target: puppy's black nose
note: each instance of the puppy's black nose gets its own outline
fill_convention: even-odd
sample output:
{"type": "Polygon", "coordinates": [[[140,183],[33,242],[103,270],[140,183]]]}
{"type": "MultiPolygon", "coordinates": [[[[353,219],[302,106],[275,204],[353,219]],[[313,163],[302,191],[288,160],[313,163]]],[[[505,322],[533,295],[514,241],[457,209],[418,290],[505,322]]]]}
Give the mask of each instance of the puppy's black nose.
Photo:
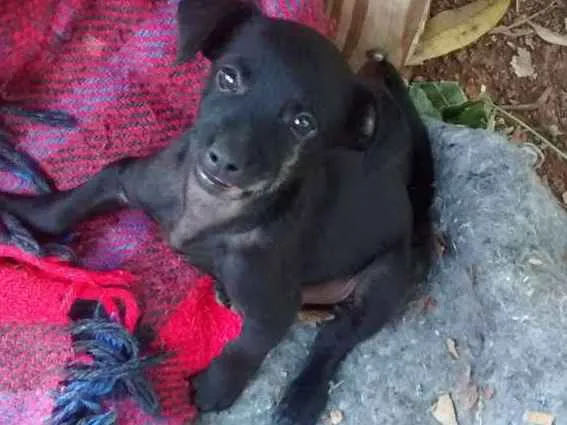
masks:
{"type": "Polygon", "coordinates": [[[211,147],[208,151],[205,159],[207,163],[207,167],[212,170],[222,171],[230,173],[234,173],[238,172],[240,168],[227,154],[223,154],[220,150],[215,148],[216,147],[211,147]]]}

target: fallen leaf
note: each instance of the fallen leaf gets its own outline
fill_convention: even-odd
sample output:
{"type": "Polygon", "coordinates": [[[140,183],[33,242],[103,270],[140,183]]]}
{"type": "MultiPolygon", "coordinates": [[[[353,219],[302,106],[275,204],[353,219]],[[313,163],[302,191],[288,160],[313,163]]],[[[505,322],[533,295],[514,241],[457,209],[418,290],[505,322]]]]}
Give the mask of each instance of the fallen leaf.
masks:
{"type": "Polygon", "coordinates": [[[562,196],[563,203],[567,204],[567,191],[563,193],[562,196]]]}
{"type": "Polygon", "coordinates": [[[298,314],[298,320],[302,323],[308,324],[315,325],[334,319],[335,316],[331,312],[322,310],[301,310],[298,314]]]}
{"type": "Polygon", "coordinates": [[[533,76],[535,72],[532,62],[531,54],[527,49],[520,47],[517,49],[518,55],[513,56],[511,63],[514,72],[517,76],[521,78],[533,76]]]}
{"type": "Polygon", "coordinates": [[[452,400],[449,394],[445,393],[440,396],[437,401],[433,406],[431,410],[433,416],[440,424],[445,425],[458,425],[454,405],[452,400]]]}
{"type": "Polygon", "coordinates": [[[493,398],[495,394],[495,388],[489,385],[486,385],[482,387],[482,395],[485,400],[489,400],[493,398]]]}
{"type": "Polygon", "coordinates": [[[454,339],[448,338],[447,338],[446,343],[448,351],[452,358],[456,360],[460,358],[460,356],[457,350],[456,346],[456,342],[454,339]]]}
{"type": "Polygon", "coordinates": [[[329,421],[331,425],[337,425],[341,423],[343,421],[344,417],[343,412],[337,409],[331,410],[331,411],[329,415],[329,421]]]}
{"type": "Polygon", "coordinates": [[[553,425],[555,419],[553,415],[547,413],[541,412],[529,411],[526,416],[526,420],[532,425],[553,425]]]}
{"type": "Polygon", "coordinates": [[[560,34],[550,30],[544,27],[529,21],[529,25],[534,29],[537,35],[545,41],[552,44],[563,46],[567,47],[567,35],[560,34]]]}
{"type": "Polygon", "coordinates": [[[443,11],[427,21],[424,31],[413,53],[406,62],[406,65],[417,65],[426,60],[441,56],[464,47],[480,38],[497,24],[509,8],[511,0],[477,0],[462,7],[443,11]]]}

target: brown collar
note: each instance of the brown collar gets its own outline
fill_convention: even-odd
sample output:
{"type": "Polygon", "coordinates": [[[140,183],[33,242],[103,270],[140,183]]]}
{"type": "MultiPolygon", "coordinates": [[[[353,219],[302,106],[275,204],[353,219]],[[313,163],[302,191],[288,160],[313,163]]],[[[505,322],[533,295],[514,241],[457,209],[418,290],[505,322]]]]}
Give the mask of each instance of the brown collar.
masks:
{"type": "Polygon", "coordinates": [[[339,279],[313,284],[303,286],[301,290],[302,300],[302,305],[333,305],[345,301],[354,291],[358,283],[355,275],[354,277],[343,279],[339,279]]]}

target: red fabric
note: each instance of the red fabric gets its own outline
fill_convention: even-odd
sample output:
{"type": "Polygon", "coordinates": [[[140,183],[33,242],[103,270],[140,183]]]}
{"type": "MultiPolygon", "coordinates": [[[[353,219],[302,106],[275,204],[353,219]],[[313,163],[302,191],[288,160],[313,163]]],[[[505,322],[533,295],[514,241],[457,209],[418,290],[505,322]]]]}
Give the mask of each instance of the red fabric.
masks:
{"type": "MultiPolygon", "coordinates": [[[[32,390],[37,391],[53,389],[59,380],[61,368],[72,356],[69,337],[64,328],[69,322],[68,313],[71,306],[77,299],[99,300],[111,316],[118,317],[119,311],[117,299],[125,306],[125,325],[132,332],[139,317],[139,310],[129,287],[134,278],[127,272],[105,272],[87,271],[69,266],[55,259],[39,259],[12,246],[0,245],[0,298],[1,302],[0,315],[0,395],[0,412],[11,412],[4,408],[11,398],[4,393],[12,392],[16,394],[23,390],[32,390]]],[[[39,406],[44,415],[49,413],[49,404],[39,406]]],[[[34,410],[24,412],[34,416],[34,410]]]]}
{"type": "MultiPolygon", "coordinates": [[[[18,147],[38,160],[60,189],[72,188],[82,183],[108,163],[127,156],[144,156],[162,148],[192,123],[209,64],[202,57],[186,65],[175,66],[175,3],[163,0],[0,0],[0,98],[23,100],[31,106],[68,111],[79,119],[78,129],[53,129],[15,117],[0,117],[16,138],[18,147]]],[[[130,300],[128,327],[136,316],[159,333],[154,348],[163,346],[179,354],[151,374],[169,416],[163,420],[145,418],[128,400],[121,405],[121,424],[179,424],[196,413],[188,401],[186,376],[203,368],[239,330],[239,320],[230,312],[216,304],[211,288],[211,282],[169,249],[162,239],[156,225],[141,212],[123,211],[86,222],[78,228],[75,249],[86,268],[101,270],[121,269],[127,271],[100,275],[78,270],[52,260],[40,261],[2,249],[0,254],[0,318],[0,425],[37,425],[49,414],[51,403],[48,390],[53,388],[59,377],[58,369],[70,356],[68,336],[60,330],[70,300],[80,295],[100,299],[111,309],[115,297],[130,300]],[[105,280],[120,282],[113,290],[104,286],[105,280]],[[51,318],[45,322],[38,319],[43,315],[51,318]],[[14,260],[26,266],[13,267],[14,260]]],[[[269,15],[298,20],[324,32],[329,28],[323,13],[323,0],[261,0],[263,7],[269,15]]],[[[28,191],[28,183],[15,176],[0,173],[0,191],[28,191]]]]}
{"type": "MultiPolygon", "coordinates": [[[[140,310],[130,289],[134,279],[130,273],[123,271],[106,272],[90,271],[75,267],[53,258],[40,259],[13,246],[0,245],[0,300],[2,300],[0,312],[0,358],[2,362],[0,377],[0,409],[2,416],[0,423],[37,424],[50,413],[51,404],[46,395],[60,383],[62,367],[73,358],[70,338],[64,326],[71,324],[67,314],[75,300],[95,300],[100,302],[111,317],[122,322],[130,332],[134,331],[140,317],[140,310]],[[12,412],[15,401],[29,404],[25,410],[20,410],[21,415],[6,422],[6,414],[12,412]],[[28,398],[32,395],[25,389],[30,387],[42,402],[33,404],[28,398]]],[[[168,424],[181,424],[194,417],[196,412],[188,397],[189,391],[187,377],[206,367],[212,359],[220,353],[225,344],[240,333],[240,317],[216,303],[210,278],[202,277],[196,281],[195,285],[158,330],[152,346],[154,354],[165,350],[172,356],[151,371],[150,378],[158,394],[168,424]]],[[[146,424],[149,420],[131,401],[127,400],[120,405],[121,424],[138,425],[143,418],[146,424]]]]}
{"type": "Polygon", "coordinates": [[[2,305],[0,312],[0,323],[5,324],[11,323],[25,325],[43,324],[58,325],[67,325],[69,321],[67,315],[72,304],[78,299],[98,301],[112,317],[118,318],[119,307],[116,302],[119,298],[126,312],[123,319],[125,327],[132,333],[139,318],[139,312],[134,295],[128,290],[134,278],[130,273],[122,271],[108,272],[89,271],[71,266],[55,258],[40,259],[13,246],[0,245],[0,298],[2,305]]]}

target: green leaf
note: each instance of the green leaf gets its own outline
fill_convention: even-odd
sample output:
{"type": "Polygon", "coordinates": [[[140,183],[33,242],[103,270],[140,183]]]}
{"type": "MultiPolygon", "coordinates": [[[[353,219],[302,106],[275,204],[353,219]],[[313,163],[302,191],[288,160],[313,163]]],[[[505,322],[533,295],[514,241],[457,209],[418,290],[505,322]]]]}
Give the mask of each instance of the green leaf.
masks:
{"type": "Polygon", "coordinates": [[[446,122],[462,125],[473,128],[486,128],[488,127],[491,109],[484,101],[470,101],[461,105],[452,107],[445,108],[442,113],[443,119],[446,122]]]}
{"type": "Polygon", "coordinates": [[[460,105],[468,101],[468,99],[458,82],[446,81],[439,82],[421,82],[415,83],[418,87],[424,90],[430,100],[436,109],[440,111],[447,107],[460,105]]]}
{"type": "Polygon", "coordinates": [[[442,116],[441,112],[437,109],[436,109],[424,90],[419,87],[412,85],[409,89],[409,94],[420,115],[438,119],[441,120],[442,116]]]}
{"type": "Polygon", "coordinates": [[[410,96],[421,115],[440,119],[446,122],[465,126],[473,128],[487,128],[494,125],[493,120],[494,111],[489,102],[482,99],[471,101],[469,100],[458,82],[444,81],[439,82],[415,82],[410,85],[410,96]]]}

